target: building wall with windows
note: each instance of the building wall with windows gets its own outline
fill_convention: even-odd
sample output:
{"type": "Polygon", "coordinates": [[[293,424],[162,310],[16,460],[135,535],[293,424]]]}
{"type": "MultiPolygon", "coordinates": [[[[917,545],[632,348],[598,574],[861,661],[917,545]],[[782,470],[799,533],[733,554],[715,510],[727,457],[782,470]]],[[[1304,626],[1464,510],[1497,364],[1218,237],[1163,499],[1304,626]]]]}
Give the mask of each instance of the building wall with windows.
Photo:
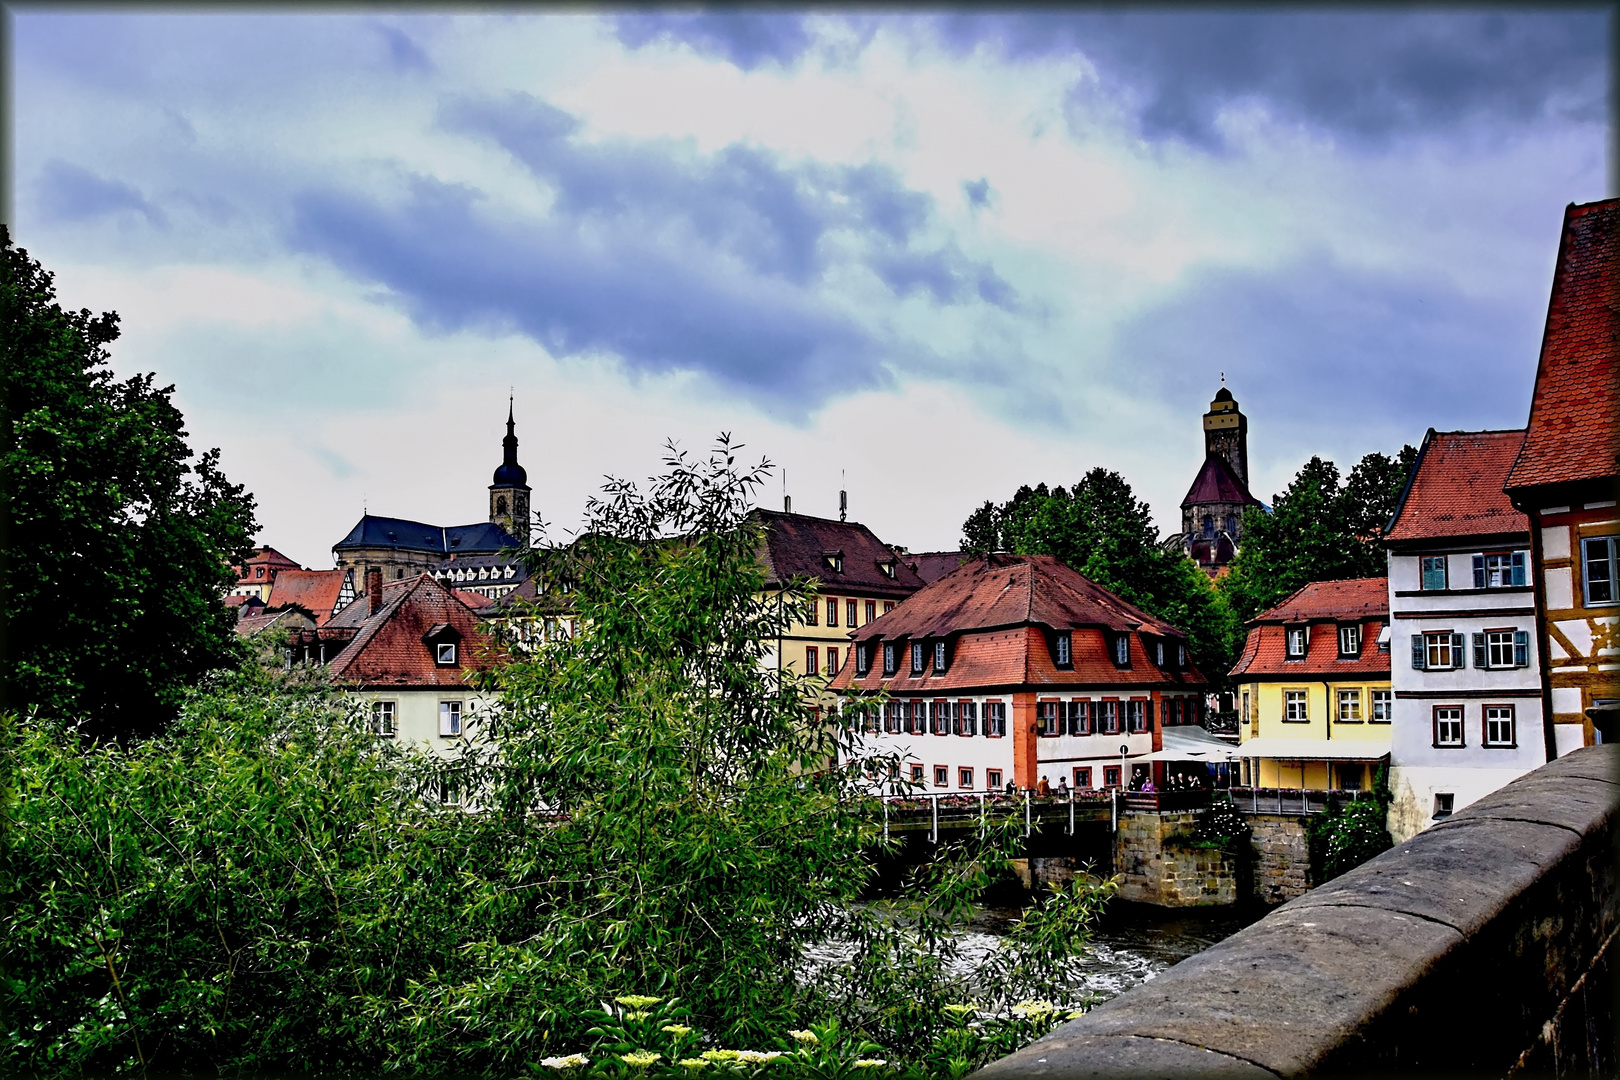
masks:
{"type": "Polygon", "coordinates": [[[1387,531],[1395,709],[1389,827],[1398,842],[1546,762],[1539,656],[1535,641],[1535,599],[1528,520],[1510,504],[1501,486],[1524,439],[1524,431],[1434,432],[1427,432],[1408,483],[1387,531]]]}
{"type": "Polygon", "coordinates": [[[920,780],[924,792],[1001,790],[1007,785],[1098,788],[1129,783],[1142,758],[1161,748],[1164,724],[1198,724],[1207,680],[1190,665],[1184,634],[1094,584],[1051,557],[994,555],[970,561],[929,585],[855,635],[854,654],[831,685],[843,708],[856,710],[860,735],[856,753],[893,758],[901,780],[920,780]]]}
{"type": "Polygon", "coordinates": [[[1370,789],[1377,768],[1390,753],[1392,708],[1386,579],[1370,578],[1310,584],[1251,621],[1243,653],[1231,673],[1235,683],[1244,782],[1260,787],[1355,790],[1370,789]]]}

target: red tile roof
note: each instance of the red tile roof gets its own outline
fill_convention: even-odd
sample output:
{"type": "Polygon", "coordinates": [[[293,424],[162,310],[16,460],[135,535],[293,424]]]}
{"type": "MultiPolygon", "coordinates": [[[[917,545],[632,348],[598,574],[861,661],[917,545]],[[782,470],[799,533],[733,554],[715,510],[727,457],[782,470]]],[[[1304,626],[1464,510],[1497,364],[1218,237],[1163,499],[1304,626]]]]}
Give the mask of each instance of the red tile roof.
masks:
{"type": "Polygon", "coordinates": [[[1288,677],[1308,675],[1358,677],[1385,679],[1391,677],[1390,649],[1378,647],[1378,638],[1387,623],[1387,616],[1362,621],[1362,638],[1358,657],[1341,660],[1338,650],[1338,635],[1334,627],[1319,627],[1310,634],[1305,658],[1292,660],[1286,657],[1286,628],[1277,622],[1251,625],[1242,654],[1230,673],[1232,678],[1269,676],[1288,677]]]}
{"type": "Polygon", "coordinates": [[[958,568],[968,557],[964,552],[958,551],[942,552],[910,553],[904,557],[924,583],[930,583],[958,568]]]}
{"type": "Polygon", "coordinates": [[[859,640],[902,637],[943,636],[964,631],[1035,623],[1055,629],[1094,626],[1183,638],[1179,630],[1145,612],[1079,574],[1053,556],[996,554],[978,557],[913,594],[893,611],[870,623],[854,636],[859,640]]]}
{"type": "Polygon", "coordinates": [[[834,690],[855,687],[921,694],[978,687],[1113,685],[1205,685],[1204,677],[1194,669],[1183,672],[1155,667],[1138,633],[1182,639],[1182,633],[1095,584],[1051,556],[990,555],[977,558],[928,585],[851,636],[881,649],[881,642],[927,637],[954,640],[945,674],[910,676],[909,657],[902,661],[899,673],[884,680],[878,655],[867,677],[856,680],[851,657],[830,685],[834,690]],[[1072,670],[1056,668],[1046,630],[1072,630],[1072,670]],[[1129,631],[1131,665],[1122,669],[1113,664],[1108,644],[1112,633],[1129,631]]]}
{"type": "Polygon", "coordinates": [[[1181,504],[1183,508],[1196,504],[1215,503],[1234,503],[1246,505],[1261,505],[1260,501],[1253,496],[1247,487],[1235,474],[1226,459],[1216,454],[1209,454],[1181,504]]]}
{"type": "Polygon", "coordinates": [[[1299,623],[1320,620],[1354,621],[1370,618],[1389,618],[1388,577],[1377,577],[1311,583],[1302,588],[1271,609],[1256,616],[1250,623],[1299,623]]]}
{"type": "Polygon", "coordinates": [[[277,572],[286,569],[298,569],[300,565],[272,547],[267,546],[257,549],[254,555],[241,567],[234,568],[238,574],[238,584],[263,584],[274,579],[277,572]],[[269,572],[262,576],[254,576],[254,570],[260,567],[266,568],[269,572]]]}
{"type": "Polygon", "coordinates": [[[315,618],[318,625],[324,625],[330,617],[342,585],[345,571],[341,569],[319,571],[295,569],[284,569],[277,574],[266,602],[267,609],[297,606],[309,611],[315,618]]]}
{"type": "Polygon", "coordinates": [[[824,592],[850,592],[897,598],[907,596],[925,584],[912,567],[863,525],[757,508],[750,516],[764,524],[767,538],[761,554],[771,586],[783,583],[797,575],[820,580],[824,592]],[[827,555],[842,553],[842,571],[836,569],[829,563],[827,555]],[[892,578],[883,571],[882,564],[889,563],[895,571],[892,578]]]}
{"type": "Polygon", "coordinates": [[[477,615],[428,574],[410,579],[384,583],[379,612],[371,615],[369,598],[361,597],[330,619],[327,630],[355,629],[355,636],[330,663],[330,671],[340,681],[369,686],[400,686],[464,685],[468,672],[489,669],[499,658],[491,652],[491,643],[477,615]],[[438,665],[425,635],[439,624],[446,624],[460,636],[457,665],[438,665]]]}
{"type": "Polygon", "coordinates": [[[1506,482],[1510,491],[1536,486],[1616,477],[1620,472],[1616,456],[1620,449],[1620,360],[1617,355],[1617,314],[1620,310],[1620,236],[1620,199],[1567,207],[1525,440],[1506,482]]]}
{"type": "Polygon", "coordinates": [[[1528,519],[1513,507],[1502,487],[1525,438],[1523,430],[1436,433],[1432,428],[1426,435],[1409,484],[1394,515],[1386,540],[1395,541],[1528,532],[1528,519]]]}

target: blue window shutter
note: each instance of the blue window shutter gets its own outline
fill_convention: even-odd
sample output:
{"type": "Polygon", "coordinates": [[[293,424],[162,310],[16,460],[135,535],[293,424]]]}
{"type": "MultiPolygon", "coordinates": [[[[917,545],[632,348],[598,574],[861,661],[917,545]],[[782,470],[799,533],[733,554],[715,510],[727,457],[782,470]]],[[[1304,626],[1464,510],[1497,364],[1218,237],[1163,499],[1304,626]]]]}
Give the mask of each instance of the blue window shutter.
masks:
{"type": "Polygon", "coordinates": [[[1462,633],[1453,633],[1452,638],[1453,669],[1460,669],[1466,667],[1464,651],[1466,645],[1466,636],[1462,633]]]}
{"type": "Polygon", "coordinates": [[[1472,639],[1473,654],[1474,658],[1473,662],[1475,669],[1484,669],[1488,666],[1485,636],[1483,633],[1473,633],[1472,639]]]}
{"type": "Polygon", "coordinates": [[[1412,665],[1415,670],[1425,670],[1425,655],[1423,635],[1414,633],[1411,637],[1412,657],[1412,665]]]}
{"type": "Polygon", "coordinates": [[[1512,554],[1511,562],[1512,566],[1512,585],[1521,586],[1525,584],[1525,552],[1517,551],[1512,554]]]}
{"type": "Polygon", "coordinates": [[[1484,555],[1474,555],[1472,558],[1474,588],[1481,589],[1485,587],[1486,581],[1485,576],[1484,559],[1484,555]]]}
{"type": "Polygon", "coordinates": [[[1519,630],[1514,632],[1514,657],[1515,667],[1528,667],[1528,631],[1519,630]]]}

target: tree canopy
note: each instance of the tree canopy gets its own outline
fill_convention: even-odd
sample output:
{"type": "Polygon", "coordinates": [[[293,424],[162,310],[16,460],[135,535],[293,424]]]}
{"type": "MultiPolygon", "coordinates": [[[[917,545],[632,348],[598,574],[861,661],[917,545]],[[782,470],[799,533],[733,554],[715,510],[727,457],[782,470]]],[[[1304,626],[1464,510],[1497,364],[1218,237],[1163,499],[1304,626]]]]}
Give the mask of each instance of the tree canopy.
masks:
{"type": "Polygon", "coordinates": [[[1365,455],[1343,481],[1335,463],[1316,456],[1307,461],[1283,492],[1274,496],[1271,513],[1254,507],[1244,516],[1242,545],[1230,571],[1218,584],[1234,612],[1245,620],[1271,607],[1301,587],[1313,582],[1385,575],[1386,563],[1382,537],[1416,457],[1417,449],[1407,444],[1394,458],[1376,452],[1365,455]]]}
{"type": "Polygon", "coordinates": [[[118,315],[66,310],[57,302],[53,277],[0,227],[0,517],[0,632],[4,632],[4,706],[83,725],[92,735],[150,734],[175,714],[185,688],[211,669],[236,662],[238,654],[233,615],[219,601],[233,579],[231,565],[249,557],[256,526],[253,497],[222,475],[217,449],[195,457],[170,387],[156,387],[150,373],[119,380],[110,369],[107,347],[118,337],[118,315]]]}
{"type": "Polygon", "coordinates": [[[1183,552],[1162,547],[1147,504],[1137,499],[1128,482],[1117,472],[1095,467],[1070,489],[1023,486],[1000,506],[988,501],[963,522],[963,549],[975,554],[990,551],[1053,555],[1088,578],[1148,612],[1186,631],[1198,669],[1218,685],[1231,665],[1241,628],[1206,575],[1183,552]]]}

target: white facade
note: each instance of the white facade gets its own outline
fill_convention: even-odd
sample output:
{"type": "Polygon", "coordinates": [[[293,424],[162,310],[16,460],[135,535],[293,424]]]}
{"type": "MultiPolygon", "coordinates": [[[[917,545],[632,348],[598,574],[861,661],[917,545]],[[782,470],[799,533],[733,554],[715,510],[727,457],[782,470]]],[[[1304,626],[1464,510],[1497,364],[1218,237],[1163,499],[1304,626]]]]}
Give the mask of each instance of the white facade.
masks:
{"type": "Polygon", "coordinates": [[[1467,538],[1449,538],[1389,553],[1391,683],[1394,700],[1390,781],[1393,797],[1388,826],[1397,843],[1546,762],[1528,538],[1483,550],[1467,538]]]}

